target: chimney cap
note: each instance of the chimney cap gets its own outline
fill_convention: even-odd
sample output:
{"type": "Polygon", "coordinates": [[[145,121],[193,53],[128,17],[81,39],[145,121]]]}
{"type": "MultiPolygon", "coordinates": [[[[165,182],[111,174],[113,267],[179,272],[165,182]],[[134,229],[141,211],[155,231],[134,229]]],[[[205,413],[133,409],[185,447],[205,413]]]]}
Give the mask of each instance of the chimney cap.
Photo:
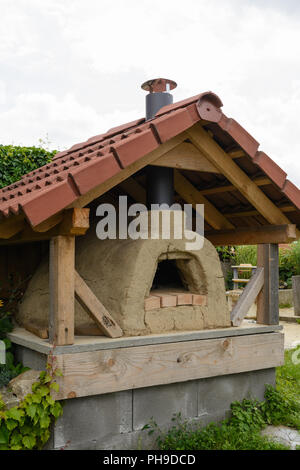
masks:
{"type": "Polygon", "coordinates": [[[169,91],[177,87],[177,83],[174,81],[168,79],[160,78],[155,78],[157,79],[152,79],[145,82],[141,85],[141,88],[146,91],[148,91],[151,93],[164,92],[169,91]]]}

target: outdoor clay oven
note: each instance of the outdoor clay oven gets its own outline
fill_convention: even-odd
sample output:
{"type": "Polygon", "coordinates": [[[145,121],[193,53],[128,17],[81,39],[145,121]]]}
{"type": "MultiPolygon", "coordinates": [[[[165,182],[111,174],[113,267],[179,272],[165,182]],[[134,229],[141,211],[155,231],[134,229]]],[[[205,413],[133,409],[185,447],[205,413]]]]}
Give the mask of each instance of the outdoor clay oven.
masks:
{"type": "MultiPolygon", "coordinates": [[[[206,239],[202,248],[196,251],[186,250],[186,239],[168,239],[112,240],[101,240],[97,238],[95,225],[85,237],[79,241],[76,250],[76,270],[120,326],[125,335],[143,335],[151,333],[159,333],[176,330],[196,330],[230,326],[230,317],[225,294],[225,285],[220,263],[215,247],[206,239]]],[[[19,309],[17,320],[20,325],[37,324],[42,328],[47,328],[49,321],[49,266],[46,259],[34,275],[28,287],[19,309]]],[[[88,335],[103,334],[77,301],[75,307],[75,333],[88,335]]]]}
{"type": "Polygon", "coordinates": [[[300,236],[300,190],[288,180],[285,172],[259,148],[259,144],[238,122],[222,113],[222,102],[216,94],[209,91],[173,104],[171,92],[177,83],[166,79],[154,79],[143,84],[142,88],[147,91],[145,117],[111,129],[59,153],[46,165],[22,177],[20,181],[0,190],[0,280],[7,283],[10,271],[17,271],[19,278],[30,280],[15,318],[17,326],[7,335],[14,344],[18,360],[31,369],[44,370],[47,362],[55,355],[56,365],[62,372],[55,398],[65,400],[64,413],[53,430],[51,448],[92,449],[137,448],[143,427],[153,417],[158,425],[169,426],[174,413],[180,412],[184,418],[199,420],[201,424],[224,419],[232,402],[251,396],[263,401],[265,384],[275,384],[275,368],[284,362],[284,343],[279,322],[278,281],[278,243],[291,243],[300,236]],[[177,212],[184,212],[185,203],[192,206],[193,231],[202,235],[196,224],[200,204],[204,209],[202,247],[187,248],[186,239],[175,237],[175,231],[166,237],[98,239],[98,204],[110,204],[118,211],[120,197],[128,197],[128,205],[143,204],[146,220],[154,213],[153,205],[167,205],[170,216],[176,212],[171,206],[178,204],[177,212]],[[231,312],[227,306],[224,281],[216,246],[257,244],[257,268],[231,312]],[[246,314],[257,300],[256,322],[246,320],[246,314]]]}

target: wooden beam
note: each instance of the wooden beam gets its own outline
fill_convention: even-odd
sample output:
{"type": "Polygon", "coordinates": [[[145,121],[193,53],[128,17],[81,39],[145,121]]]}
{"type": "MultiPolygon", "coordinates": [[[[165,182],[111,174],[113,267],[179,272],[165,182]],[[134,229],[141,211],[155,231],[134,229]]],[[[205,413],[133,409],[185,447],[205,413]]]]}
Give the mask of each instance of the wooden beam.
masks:
{"type": "Polygon", "coordinates": [[[131,196],[134,201],[144,204],[146,204],[146,189],[139,183],[133,178],[131,177],[124,181],[119,185],[129,196],[131,196]]]}
{"type": "Polygon", "coordinates": [[[245,151],[241,149],[237,149],[235,150],[230,151],[229,150],[228,155],[233,159],[239,158],[247,156],[246,152],[243,152],[245,151]]]}
{"type": "Polygon", "coordinates": [[[157,166],[169,167],[179,169],[204,172],[221,173],[193,144],[189,143],[183,142],[153,162],[152,165],[157,166]]]}
{"type": "MultiPolygon", "coordinates": [[[[206,195],[214,194],[231,191],[237,190],[237,188],[233,185],[228,185],[224,186],[219,186],[217,187],[204,190],[200,190],[201,194],[206,195]]],[[[256,185],[261,186],[271,184],[271,180],[269,178],[263,177],[258,177],[253,179],[256,185]]]]}
{"type": "Polygon", "coordinates": [[[143,157],[137,160],[132,164],[123,169],[118,173],[111,178],[77,199],[75,202],[70,205],[70,207],[84,207],[92,201],[108,191],[128,178],[141,169],[150,164],[185,140],[187,136],[185,132],[184,132],[162,144],[155,150],[147,154],[143,157]]]}
{"type": "Polygon", "coordinates": [[[25,222],[24,217],[22,216],[13,216],[8,219],[5,219],[0,222],[0,239],[8,239],[12,237],[18,233],[23,229],[25,222]]]}
{"type": "Polygon", "coordinates": [[[69,209],[65,211],[63,219],[59,227],[59,231],[61,234],[72,235],[84,235],[89,227],[89,218],[90,208],[72,208],[74,209],[69,209]]]}
{"type": "Polygon", "coordinates": [[[27,322],[23,324],[23,325],[26,330],[32,333],[40,338],[44,339],[48,339],[49,335],[49,329],[46,327],[40,325],[35,322],[27,322]]]}
{"type": "Polygon", "coordinates": [[[233,326],[240,326],[240,325],[247,314],[250,308],[255,301],[264,284],[264,268],[258,267],[243,291],[233,309],[231,313],[231,322],[233,326]]]}
{"type": "Polygon", "coordinates": [[[114,338],[121,337],[123,334],[122,330],[117,323],[111,316],[103,305],[81,277],[77,271],[75,271],[75,295],[76,299],[92,319],[103,332],[107,336],[114,338]]]}
{"type": "Polygon", "coordinates": [[[296,240],[296,225],[292,224],[287,225],[273,226],[273,225],[254,227],[253,228],[247,227],[236,228],[236,229],[229,231],[230,230],[215,232],[206,232],[204,236],[216,246],[229,245],[252,245],[264,243],[289,243],[296,240]]]}
{"type": "Polygon", "coordinates": [[[289,224],[289,220],[281,211],[261,190],[238,166],[228,155],[208,134],[200,125],[197,124],[187,131],[187,133],[192,141],[205,155],[224,175],[246,198],[264,217],[269,223],[277,225],[289,224]]]}
{"type": "Polygon", "coordinates": [[[74,343],[74,283],[75,261],[75,236],[58,236],[51,239],[50,246],[49,280],[50,300],[49,329],[49,341],[56,345],[66,345],[74,343]]]}
{"type": "Polygon", "coordinates": [[[279,297],[278,293],[279,285],[279,277],[278,244],[271,243],[273,244],[266,244],[258,245],[257,260],[257,266],[264,267],[264,285],[262,290],[257,299],[257,324],[275,325],[279,323],[279,297]]]}
{"type": "MultiPolygon", "coordinates": [[[[225,212],[223,215],[227,217],[238,217],[236,218],[248,216],[253,216],[262,215],[256,210],[252,210],[248,211],[230,212],[225,212]]],[[[288,212],[297,211],[297,210],[294,206],[290,205],[288,205],[280,207],[280,210],[283,212],[288,212]]]]}
{"type": "Polygon", "coordinates": [[[63,211],[63,220],[58,224],[52,227],[50,230],[41,232],[42,231],[37,232],[25,221],[21,231],[15,236],[5,241],[0,239],[0,245],[11,245],[23,243],[27,243],[46,240],[49,240],[54,237],[61,235],[69,236],[78,235],[84,235],[89,227],[89,208],[74,208],[63,211]]]}
{"type": "Polygon", "coordinates": [[[195,188],[179,171],[175,170],[174,173],[174,183],[175,191],[188,203],[192,204],[195,210],[197,204],[204,204],[204,218],[213,228],[218,229],[234,229],[234,225],[232,224],[195,188]]]}
{"type": "Polygon", "coordinates": [[[121,347],[108,350],[63,354],[56,355],[57,367],[62,370],[63,376],[58,378],[59,392],[54,395],[56,399],[96,395],[153,386],[232,374],[276,367],[284,363],[284,338],[282,333],[276,333],[255,334],[233,337],[166,343],[134,347],[121,347]]]}

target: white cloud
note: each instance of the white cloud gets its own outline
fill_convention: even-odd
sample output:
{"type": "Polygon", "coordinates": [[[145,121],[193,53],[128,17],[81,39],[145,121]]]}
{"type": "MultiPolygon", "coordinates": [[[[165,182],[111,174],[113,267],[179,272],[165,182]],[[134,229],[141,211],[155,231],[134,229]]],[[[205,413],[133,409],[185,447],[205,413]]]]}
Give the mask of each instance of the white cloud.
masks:
{"type": "Polygon", "coordinates": [[[0,41],[1,82],[0,87],[0,130],[2,143],[21,142],[29,146],[48,133],[52,146],[63,148],[144,114],[144,93],[140,88],[141,81],[158,76],[165,76],[179,82],[173,98],[178,100],[208,89],[215,91],[224,103],[224,112],[239,121],[261,144],[261,149],[265,151],[287,171],[291,179],[300,185],[300,148],[298,127],[300,71],[300,9],[294,0],[284,2],[251,0],[246,1],[192,0],[185,2],[177,0],[152,0],[151,4],[145,0],[116,1],[104,0],[45,0],[41,3],[37,0],[1,0],[4,5],[0,41]]]}

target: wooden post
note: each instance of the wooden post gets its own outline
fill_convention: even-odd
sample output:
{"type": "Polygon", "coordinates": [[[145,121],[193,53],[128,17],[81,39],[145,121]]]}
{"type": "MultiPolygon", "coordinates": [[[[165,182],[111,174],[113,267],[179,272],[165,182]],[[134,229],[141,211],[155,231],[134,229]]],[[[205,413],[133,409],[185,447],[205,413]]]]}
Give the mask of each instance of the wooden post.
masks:
{"type": "Polygon", "coordinates": [[[75,257],[75,236],[65,236],[61,235],[52,238],[50,242],[50,258],[49,266],[50,274],[49,278],[50,282],[50,304],[49,327],[49,342],[58,345],[66,345],[74,343],[74,295],[75,257]]]}
{"type": "Polygon", "coordinates": [[[278,294],[279,284],[279,274],[278,251],[278,244],[264,244],[258,245],[257,256],[257,267],[264,267],[264,286],[257,299],[257,323],[273,325],[279,323],[279,298],[278,294]]]}
{"type": "Polygon", "coordinates": [[[293,296],[294,311],[294,315],[300,315],[300,275],[296,275],[298,276],[292,276],[292,280],[293,296]]]}

